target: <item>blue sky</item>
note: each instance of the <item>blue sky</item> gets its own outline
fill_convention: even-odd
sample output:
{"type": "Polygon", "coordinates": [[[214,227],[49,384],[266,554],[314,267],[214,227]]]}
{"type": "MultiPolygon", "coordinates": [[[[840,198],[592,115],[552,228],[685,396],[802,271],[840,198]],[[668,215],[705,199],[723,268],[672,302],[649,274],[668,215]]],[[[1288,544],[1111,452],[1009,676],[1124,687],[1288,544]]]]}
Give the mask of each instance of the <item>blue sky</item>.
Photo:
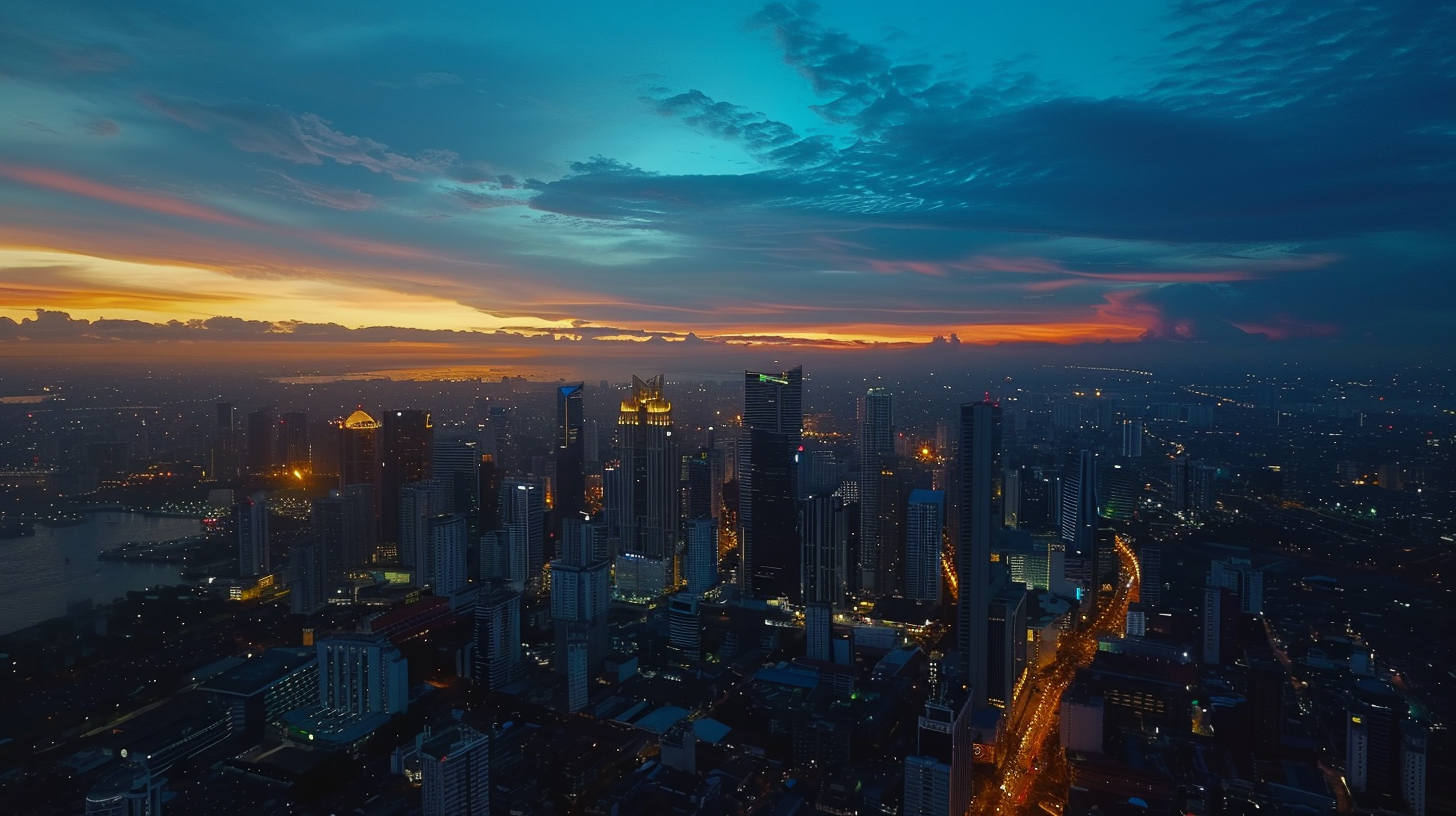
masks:
{"type": "Polygon", "coordinates": [[[458,342],[464,333],[501,331],[583,340],[694,336],[715,343],[909,344],[954,334],[965,343],[1295,341],[1438,347],[1456,340],[1451,262],[1456,255],[1456,7],[1449,3],[886,3],[246,4],[51,2],[7,10],[0,34],[0,340],[49,343],[139,339],[226,339],[243,333],[385,338],[387,326],[458,342]]]}

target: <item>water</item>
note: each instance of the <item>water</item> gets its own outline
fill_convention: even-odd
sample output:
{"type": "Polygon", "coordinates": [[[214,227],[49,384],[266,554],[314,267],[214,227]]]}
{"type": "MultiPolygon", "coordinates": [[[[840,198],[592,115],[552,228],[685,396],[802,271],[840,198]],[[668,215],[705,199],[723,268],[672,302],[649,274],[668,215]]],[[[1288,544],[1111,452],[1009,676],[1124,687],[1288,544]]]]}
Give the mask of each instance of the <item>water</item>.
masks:
{"type": "Polygon", "coordinates": [[[66,613],[67,604],[89,599],[103,605],[124,596],[126,592],[164,584],[182,583],[180,565],[100,561],[96,554],[128,542],[157,542],[199,534],[203,529],[199,519],[151,516],[113,511],[87,513],[84,524],[54,527],[35,524],[35,536],[0,540],[0,634],[12,632],[66,613]]]}

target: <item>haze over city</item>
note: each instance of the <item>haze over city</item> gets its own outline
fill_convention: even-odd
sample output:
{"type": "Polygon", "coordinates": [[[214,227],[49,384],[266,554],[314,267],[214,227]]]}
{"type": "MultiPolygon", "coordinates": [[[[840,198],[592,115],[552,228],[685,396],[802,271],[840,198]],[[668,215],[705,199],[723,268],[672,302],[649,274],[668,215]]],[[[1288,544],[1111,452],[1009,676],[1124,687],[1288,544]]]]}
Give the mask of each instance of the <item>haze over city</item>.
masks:
{"type": "Polygon", "coordinates": [[[1456,813],[1450,725],[1456,714],[1456,375],[1456,4],[1222,0],[982,2],[246,3],[48,1],[0,11],[0,583],[0,810],[22,814],[474,816],[1095,816],[1456,813]]]}

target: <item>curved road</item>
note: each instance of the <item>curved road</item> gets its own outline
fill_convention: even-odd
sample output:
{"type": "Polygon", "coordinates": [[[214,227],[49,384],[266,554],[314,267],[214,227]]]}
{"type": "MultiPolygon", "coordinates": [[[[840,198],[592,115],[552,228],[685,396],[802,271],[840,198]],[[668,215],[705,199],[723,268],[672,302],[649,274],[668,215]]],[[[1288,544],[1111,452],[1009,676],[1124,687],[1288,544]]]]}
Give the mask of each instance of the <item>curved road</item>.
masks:
{"type": "Polygon", "coordinates": [[[1140,581],[1140,569],[1126,536],[1116,536],[1116,551],[1121,564],[1121,579],[1114,594],[1099,603],[1094,613],[1060,640],[1055,661],[1033,675],[1025,675],[1019,686],[996,749],[996,764],[990,784],[980,788],[968,812],[974,816],[1002,816],[1032,812],[1042,800],[1063,801],[1066,792],[1038,784],[1043,769],[1036,763],[1057,722],[1062,694],[1080,669],[1089,665],[1096,653],[1098,638],[1107,634],[1121,634],[1124,630],[1128,605],[1136,597],[1140,581]]]}

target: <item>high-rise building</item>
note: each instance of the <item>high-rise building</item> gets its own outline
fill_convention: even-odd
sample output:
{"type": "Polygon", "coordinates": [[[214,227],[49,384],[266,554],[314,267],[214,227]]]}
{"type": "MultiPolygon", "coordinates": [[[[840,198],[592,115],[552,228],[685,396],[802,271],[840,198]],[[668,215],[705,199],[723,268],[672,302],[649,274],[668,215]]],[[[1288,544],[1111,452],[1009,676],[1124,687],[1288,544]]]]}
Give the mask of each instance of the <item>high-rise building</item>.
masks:
{"type": "Polygon", "coordinates": [[[472,515],[476,512],[479,502],[479,470],[481,458],[479,441],[469,438],[458,438],[436,442],[433,449],[432,462],[432,478],[441,484],[446,501],[445,512],[472,515]]]}
{"type": "Polygon", "coordinates": [[[377,517],[375,501],[376,495],[372,484],[352,484],[343,489],[345,535],[342,564],[326,561],[325,567],[328,574],[343,576],[347,571],[361,568],[373,562],[377,540],[377,517]]]}
{"type": "Polygon", "coordinates": [[[669,644],[677,660],[681,665],[690,666],[697,663],[701,658],[701,621],[698,596],[686,591],[675,594],[670,598],[668,608],[669,630],[669,644]]]}
{"type": "Polygon", "coordinates": [[[430,412],[421,410],[389,410],[384,413],[379,448],[378,488],[380,528],[380,541],[399,543],[400,527],[399,519],[401,491],[404,485],[430,478],[433,442],[433,425],[430,412]]]}
{"type": "Polygon", "coordinates": [[[321,573],[320,580],[329,583],[333,583],[343,578],[349,569],[358,564],[349,564],[346,553],[350,548],[347,539],[351,530],[347,520],[350,508],[343,493],[334,489],[329,496],[316,499],[311,503],[310,522],[312,542],[318,549],[317,554],[321,573]]]}
{"type": "Polygon", "coordinates": [[[490,816],[489,736],[462,724],[456,724],[430,736],[421,744],[421,790],[424,816],[490,816]]]}
{"type": "Polygon", "coordinates": [[[1098,523],[1098,509],[1095,458],[1090,451],[1084,450],[1080,452],[1076,474],[1063,479],[1062,490],[1060,527],[1062,539],[1066,542],[1069,556],[1084,559],[1091,559],[1095,548],[1098,523]]]}
{"type": "Polygon", "coordinates": [[[308,472],[311,467],[311,454],[309,440],[307,414],[302,412],[288,412],[281,415],[277,435],[277,441],[280,455],[279,460],[287,469],[308,472]]]}
{"type": "Polygon", "coordinates": [[[1213,510],[1216,504],[1216,483],[1217,467],[1200,461],[1192,463],[1188,470],[1188,486],[1187,490],[1188,508],[1198,514],[1205,514],[1213,510]]]}
{"type": "Polygon", "coordinates": [[[592,673],[588,640],[589,635],[578,628],[570,628],[567,632],[564,646],[565,656],[565,672],[567,684],[567,712],[572,713],[583,710],[589,702],[592,673]]]}
{"type": "Polygon", "coordinates": [[[473,677],[475,683],[484,688],[498,691],[516,679],[520,674],[522,655],[521,626],[521,595],[507,585],[497,584],[487,590],[483,589],[477,602],[474,626],[474,654],[473,677]]]}
{"type": "Polygon", "coordinates": [[[1136,459],[1142,457],[1143,429],[1143,421],[1139,419],[1128,418],[1123,420],[1122,425],[1121,454],[1125,458],[1136,459]]]}
{"type": "Polygon", "coordinates": [[[944,491],[917,489],[910,494],[906,513],[906,532],[905,597],[909,600],[937,605],[940,601],[944,521],[944,491]]]}
{"type": "Polygon", "coordinates": [[[1026,592],[1017,587],[1005,589],[995,595],[989,607],[987,639],[988,654],[987,669],[987,699],[989,704],[1004,709],[1010,705],[1016,682],[1026,665],[1026,592]]]}
{"type": "Polygon", "coordinates": [[[340,451],[340,489],[346,490],[351,485],[375,485],[377,481],[378,453],[378,434],[382,424],[360,408],[338,423],[340,451]]]}
{"type": "Polygon", "coordinates": [[[583,431],[583,383],[557,386],[556,449],[555,453],[556,473],[553,507],[560,517],[573,518],[585,508],[585,437],[583,431]]]}
{"type": "Polygon", "coordinates": [[[740,585],[745,597],[767,599],[785,596],[794,599],[800,591],[799,564],[799,543],[794,502],[798,494],[797,473],[798,457],[802,450],[802,369],[798,367],[779,374],[745,372],[745,405],[742,417],[743,432],[739,439],[737,476],[739,496],[740,585]]]}
{"type": "Polygon", "coordinates": [[[399,489],[398,528],[395,540],[398,544],[399,562],[404,566],[413,568],[417,571],[416,582],[421,585],[427,583],[425,573],[428,569],[430,540],[429,535],[431,520],[445,513],[446,501],[445,491],[441,485],[432,479],[407,483],[399,489]]]}
{"type": "Polygon", "coordinates": [[[683,455],[681,480],[683,488],[682,513],[684,520],[714,518],[713,497],[715,486],[713,475],[712,449],[701,448],[692,453],[683,455]]]}
{"type": "Polygon", "coordinates": [[[238,478],[240,463],[240,437],[235,408],[232,403],[216,403],[216,416],[212,441],[210,474],[213,479],[220,481],[232,481],[238,478]]]}
{"type": "Polygon", "coordinates": [[[1263,588],[1263,571],[1255,566],[1247,559],[1229,558],[1211,562],[1208,585],[1228,588],[1238,599],[1240,612],[1248,614],[1262,614],[1263,588]]]}
{"type": "Polygon", "coordinates": [[[265,473],[273,469],[276,462],[276,423],[273,407],[263,407],[250,412],[247,419],[247,468],[250,473],[265,473]]]}
{"type": "Polygon", "coordinates": [[[258,492],[238,504],[235,509],[235,521],[239,550],[239,576],[246,578],[271,574],[271,555],[267,501],[264,493],[258,492]]]}
{"type": "Polygon", "coordinates": [[[310,615],[322,608],[327,601],[323,549],[323,545],[316,543],[294,545],[290,557],[290,570],[289,593],[290,610],[291,614],[310,615]]]}
{"type": "Polygon", "coordinates": [[[616,557],[617,594],[627,597],[657,597],[671,590],[678,580],[677,555],[681,513],[679,484],[681,464],[673,431],[671,405],[664,397],[662,374],[646,380],[633,376],[633,392],[621,402],[617,423],[618,445],[618,466],[604,474],[607,536],[616,557]]]}
{"type": "Polygon", "coordinates": [[[804,499],[800,504],[800,517],[802,596],[804,603],[825,603],[842,610],[847,605],[847,564],[848,522],[843,500],[834,495],[817,495],[804,499]]]}
{"type": "Polygon", "coordinates": [[[884,541],[881,500],[881,474],[887,468],[894,470],[894,437],[893,398],[885,388],[870,388],[863,398],[859,434],[860,476],[859,508],[860,524],[858,543],[858,589],[866,598],[891,594],[893,587],[887,585],[888,578],[881,566],[889,560],[881,550],[896,547],[897,541],[884,541]]]}
{"type": "Polygon", "coordinates": [[[465,588],[468,583],[467,558],[468,525],[466,516],[458,513],[433,517],[429,522],[428,528],[429,542],[428,557],[423,567],[424,579],[422,583],[431,587],[436,595],[447,595],[465,588]]]}
{"type": "Polygon", "coordinates": [[[700,596],[718,583],[718,524],[715,518],[695,518],[686,521],[686,531],[685,576],[688,591],[700,596]]]}
{"type": "Polygon", "coordinates": [[[551,610],[556,636],[555,666],[559,673],[569,672],[572,636],[577,635],[588,651],[585,658],[588,671],[596,671],[609,650],[608,615],[610,604],[610,586],[609,563],[598,544],[605,536],[602,523],[575,519],[564,519],[561,555],[552,562],[551,610]]]}
{"type": "Polygon", "coordinates": [[[378,714],[396,714],[404,711],[409,701],[407,664],[405,659],[383,634],[339,634],[317,641],[321,708],[331,712],[359,716],[378,714]]]}
{"type": "Polygon", "coordinates": [[[1138,558],[1141,581],[1139,592],[1139,602],[1149,610],[1161,609],[1162,593],[1162,551],[1159,545],[1143,545],[1138,552],[1138,558]]]}
{"type": "Polygon", "coordinates": [[[1222,586],[1206,586],[1203,590],[1201,629],[1201,659],[1204,664],[1217,666],[1227,661],[1231,662],[1235,657],[1237,643],[1239,611],[1237,597],[1232,591],[1222,586]]]}
{"type": "Polygon", "coordinates": [[[1189,509],[1188,485],[1189,479],[1189,461],[1186,456],[1177,456],[1170,463],[1170,502],[1173,509],[1179,511],[1189,509]]]}
{"type": "Polygon", "coordinates": [[[1424,724],[1408,718],[1402,722],[1401,735],[1401,774],[1400,795],[1406,806],[1408,813],[1412,816],[1426,816],[1427,738],[1428,730],[1424,724]]]}
{"type": "Polygon", "coordinates": [[[507,479],[502,483],[499,503],[501,520],[506,536],[505,544],[508,554],[509,579],[518,591],[538,591],[541,584],[541,574],[544,563],[543,524],[543,496],[539,484],[523,479],[507,479]]]}
{"type": "Polygon", "coordinates": [[[924,714],[918,718],[916,750],[905,758],[903,816],[963,816],[971,804],[974,743],[971,700],[962,692],[955,693],[927,701],[924,714]]]}
{"type": "Polygon", "coordinates": [[[830,603],[819,601],[812,601],[805,604],[805,635],[806,655],[809,659],[828,661],[833,658],[833,620],[834,608],[830,603]]]}
{"type": "Polygon", "coordinates": [[[996,504],[997,487],[994,480],[1000,475],[1001,407],[989,400],[964,405],[960,407],[959,450],[957,465],[958,521],[956,533],[958,602],[956,626],[960,681],[970,687],[973,705],[984,706],[987,698],[987,618],[990,599],[989,567],[992,535],[1001,514],[996,504]]]}
{"type": "Polygon", "coordinates": [[[1099,512],[1105,518],[1116,520],[1128,520],[1137,512],[1137,502],[1139,491],[1138,476],[1131,465],[1118,462],[1107,462],[1100,469],[1097,481],[1098,488],[1099,512]]]}

